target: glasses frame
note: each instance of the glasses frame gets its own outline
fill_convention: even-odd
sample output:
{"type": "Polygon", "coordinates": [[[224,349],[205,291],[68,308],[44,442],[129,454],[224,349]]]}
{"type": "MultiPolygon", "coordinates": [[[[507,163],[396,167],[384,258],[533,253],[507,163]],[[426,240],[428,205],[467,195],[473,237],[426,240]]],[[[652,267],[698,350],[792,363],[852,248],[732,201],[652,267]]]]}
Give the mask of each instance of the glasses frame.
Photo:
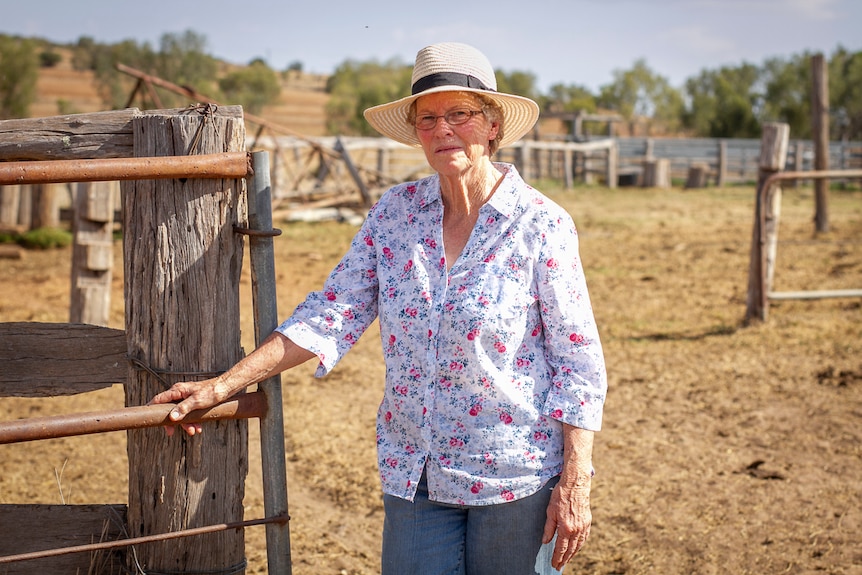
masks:
{"type": "Polygon", "coordinates": [[[428,114],[416,115],[413,119],[413,125],[417,130],[428,131],[436,128],[439,119],[444,119],[448,125],[453,126],[462,125],[468,122],[473,116],[486,113],[484,109],[474,110],[458,108],[458,109],[451,110],[442,115],[434,115],[428,114]],[[465,118],[461,121],[457,121],[453,122],[451,118],[455,114],[466,114],[465,118]],[[420,120],[428,120],[433,118],[433,123],[426,127],[420,126],[420,120]]]}

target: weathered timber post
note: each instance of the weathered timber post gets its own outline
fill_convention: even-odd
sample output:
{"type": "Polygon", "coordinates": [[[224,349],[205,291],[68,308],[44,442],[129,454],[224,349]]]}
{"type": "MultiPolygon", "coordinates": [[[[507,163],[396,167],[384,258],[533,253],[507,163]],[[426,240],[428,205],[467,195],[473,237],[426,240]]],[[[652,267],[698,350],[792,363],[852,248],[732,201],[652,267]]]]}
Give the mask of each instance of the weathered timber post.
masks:
{"type": "Polygon", "coordinates": [[[0,229],[7,230],[18,228],[19,216],[20,185],[7,185],[5,186],[0,186],[0,229]]]}
{"type": "Polygon", "coordinates": [[[759,164],[759,173],[755,204],[755,213],[752,238],[746,316],[747,321],[755,318],[766,321],[768,312],[768,294],[771,290],[776,256],[781,197],[781,189],[778,185],[771,186],[771,190],[764,185],[769,176],[784,169],[789,141],[789,125],[782,123],[766,123],[763,127],[759,164]]]}
{"type": "Polygon", "coordinates": [[[719,187],[725,187],[727,180],[728,150],[727,151],[728,145],[727,140],[723,139],[719,141],[718,160],[718,169],[716,185],[719,187]]]}
{"type": "Polygon", "coordinates": [[[653,158],[645,161],[643,167],[643,174],[642,187],[651,187],[665,189],[671,187],[670,159],[666,158],[653,158]]]}
{"type": "MultiPolygon", "coordinates": [[[[812,77],[811,107],[812,111],[812,135],[814,143],[814,170],[829,170],[829,109],[828,70],[822,54],[816,54],[811,57],[812,77]]],[[[829,228],[828,215],[828,190],[829,182],[825,179],[816,179],[815,184],[815,224],[817,232],[827,232],[829,228]]]]}
{"type": "Polygon", "coordinates": [[[607,186],[611,189],[616,189],[618,185],[619,148],[616,140],[615,139],[607,151],[606,172],[606,178],[607,186]]]}
{"type": "Polygon", "coordinates": [[[114,189],[119,186],[117,182],[85,182],[76,185],[72,225],[74,237],[72,256],[70,302],[70,322],[107,326],[110,314],[110,302],[113,261],[113,245],[114,189]]]}
{"type": "MultiPolygon", "coordinates": [[[[234,225],[246,226],[245,180],[171,179],[123,181],[126,328],[130,366],[126,394],[126,406],[144,405],[158,392],[177,381],[202,379],[227,369],[242,357],[239,323],[239,286],[243,249],[243,238],[234,232],[234,225]]],[[[169,438],[161,428],[128,431],[129,489],[128,519],[130,536],[135,537],[242,520],[244,484],[248,469],[246,420],[206,423],[202,434],[190,437],[180,431],[169,438]]],[[[245,136],[241,107],[202,107],[152,112],[133,118],[134,156],[142,157],[243,151],[245,136]]],[[[137,559],[146,572],[244,572],[244,531],[231,530],[179,540],[175,539],[135,547],[137,559]]]]}
{"type": "Polygon", "coordinates": [[[58,195],[66,189],[66,184],[61,184],[49,183],[33,185],[31,198],[32,206],[30,228],[35,229],[48,227],[55,228],[59,226],[58,195]]]}

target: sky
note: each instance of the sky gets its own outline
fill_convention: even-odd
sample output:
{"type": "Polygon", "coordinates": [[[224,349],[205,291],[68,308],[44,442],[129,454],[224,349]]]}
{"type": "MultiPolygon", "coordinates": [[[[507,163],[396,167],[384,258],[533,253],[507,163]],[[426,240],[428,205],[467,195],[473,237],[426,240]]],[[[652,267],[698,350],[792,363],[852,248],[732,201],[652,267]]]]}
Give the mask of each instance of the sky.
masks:
{"type": "Polygon", "coordinates": [[[862,0],[519,0],[441,0],[418,2],[399,0],[250,0],[235,2],[220,0],[150,0],[134,3],[122,0],[0,0],[0,33],[45,39],[58,43],[73,43],[84,35],[104,44],[130,39],[157,48],[164,33],[179,34],[191,29],[206,39],[206,51],[213,56],[240,65],[262,57],[273,69],[282,70],[298,61],[305,72],[331,74],[344,60],[385,62],[394,59],[411,66],[419,48],[442,41],[466,42],[484,52],[496,69],[534,73],[537,87],[544,93],[554,84],[585,86],[593,92],[614,81],[614,73],[630,69],[638,59],[644,59],[651,70],[678,88],[702,71],[748,63],[759,65],[769,58],[787,58],[807,52],[822,52],[827,58],[840,46],[852,52],[862,51],[862,0]]]}

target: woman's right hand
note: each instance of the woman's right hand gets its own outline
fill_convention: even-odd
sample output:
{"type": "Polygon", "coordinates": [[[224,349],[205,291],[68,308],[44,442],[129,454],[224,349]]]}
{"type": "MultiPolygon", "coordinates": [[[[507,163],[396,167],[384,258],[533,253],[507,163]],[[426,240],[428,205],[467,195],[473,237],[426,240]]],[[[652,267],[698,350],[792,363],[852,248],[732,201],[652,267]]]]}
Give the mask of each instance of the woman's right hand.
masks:
{"type": "MultiPolygon", "coordinates": [[[[169,415],[170,421],[178,422],[188,435],[192,436],[201,433],[202,427],[200,423],[182,423],[182,419],[192,410],[205,409],[216,405],[227,399],[231,394],[218,377],[198,382],[178,382],[169,389],[153,397],[149,403],[153,404],[176,403],[169,415]]],[[[172,436],[176,426],[165,426],[168,436],[172,436]]]]}

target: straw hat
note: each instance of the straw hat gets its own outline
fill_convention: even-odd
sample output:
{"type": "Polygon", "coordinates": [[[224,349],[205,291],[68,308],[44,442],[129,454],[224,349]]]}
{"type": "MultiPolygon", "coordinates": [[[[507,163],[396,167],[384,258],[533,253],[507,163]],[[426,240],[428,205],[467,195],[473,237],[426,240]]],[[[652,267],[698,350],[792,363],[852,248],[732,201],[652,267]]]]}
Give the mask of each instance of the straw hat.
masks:
{"type": "Polygon", "coordinates": [[[417,54],[411,82],[411,96],[367,109],[364,113],[366,120],[380,133],[396,141],[415,147],[421,147],[413,126],[407,123],[408,112],[412,103],[422,95],[451,91],[472,92],[483,95],[495,101],[503,111],[503,136],[499,147],[508,145],[518,140],[532,129],[539,116],[539,107],[532,99],[498,92],[494,70],[487,58],[479,51],[471,46],[459,43],[439,43],[423,48],[417,54]]]}

